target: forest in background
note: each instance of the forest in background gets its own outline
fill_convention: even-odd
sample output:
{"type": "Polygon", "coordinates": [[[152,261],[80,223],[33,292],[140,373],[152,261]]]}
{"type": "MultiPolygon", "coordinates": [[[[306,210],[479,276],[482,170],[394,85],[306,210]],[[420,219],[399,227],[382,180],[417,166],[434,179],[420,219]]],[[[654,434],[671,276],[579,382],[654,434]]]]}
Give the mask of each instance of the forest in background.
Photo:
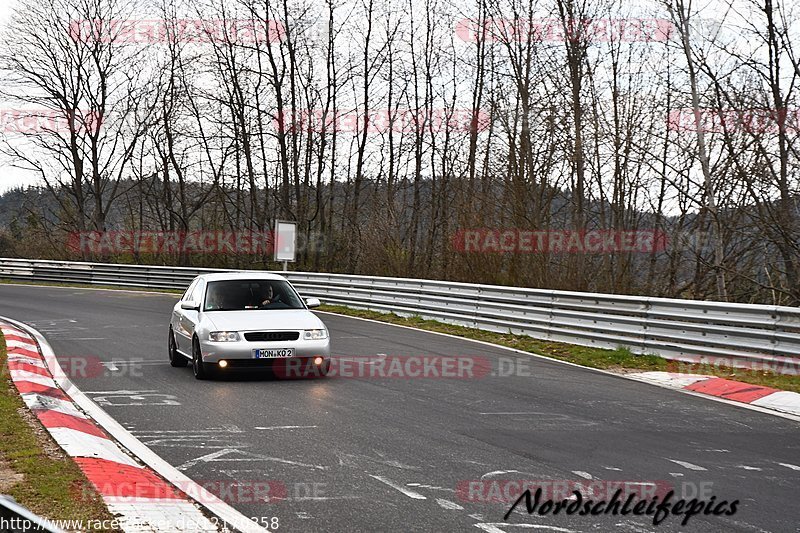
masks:
{"type": "Polygon", "coordinates": [[[681,0],[652,1],[639,4],[601,0],[342,1],[282,0],[154,0],[139,6],[117,0],[23,0],[2,35],[2,151],[7,161],[36,175],[38,185],[12,188],[0,197],[0,255],[225,267],[275,268],[268,254],[90,254],[64,245],[75,232],[141,231],[188,232],[201,230],[268,231],[274,218],[298,222],[302,247],[296,269],[438,279],[574,290],[796,305],[800,302],[800,246],[797,137],[800,132],[798,7],[769,0],[721,0],[701,7],[681,0]],[[496,230],[650,231],[669,236],[666,247],[648,252],[554,253],[464,252],[453,244],[460,232],[473,229],[496,230]]]}

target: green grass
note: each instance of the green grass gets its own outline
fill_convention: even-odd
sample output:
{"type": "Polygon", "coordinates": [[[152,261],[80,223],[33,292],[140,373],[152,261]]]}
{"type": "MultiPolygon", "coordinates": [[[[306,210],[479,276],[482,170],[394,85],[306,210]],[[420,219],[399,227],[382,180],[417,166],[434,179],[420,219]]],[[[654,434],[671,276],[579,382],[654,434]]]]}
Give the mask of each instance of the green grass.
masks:
{"type": "Polygon", "coordinates": [[[112,520],[113,518],[100,497],[75,463],[65,455],[31,413],[28,422],[21,413],[30,413],[9,378],[5,339],[0,333],[0,469],[9,470],[23,478],[3,492],[12,496],[21,505],[46,518],[56,520],[112,520]]]}
{"type": "Polygon", "coordinates": [[[774,373],[708,365],[693,365],[676,361],[671,361],[655,355],[637,355],[624,348],[612,350],[539,340],[525,335],[517,335],[491,332],[424,319],[418,316],[403,317],[393,313],[383,313],[375,311],[354,309],[342,306],[324,305],[318,308],[323,311],[385,322],[487,342],[574,363],[584,366],[623,373],[633,371],[663,371],[681,373],[692,373],[712,375],[738,381],[790,391],[800,392],[800,376],[784,375],[774,373]]]}

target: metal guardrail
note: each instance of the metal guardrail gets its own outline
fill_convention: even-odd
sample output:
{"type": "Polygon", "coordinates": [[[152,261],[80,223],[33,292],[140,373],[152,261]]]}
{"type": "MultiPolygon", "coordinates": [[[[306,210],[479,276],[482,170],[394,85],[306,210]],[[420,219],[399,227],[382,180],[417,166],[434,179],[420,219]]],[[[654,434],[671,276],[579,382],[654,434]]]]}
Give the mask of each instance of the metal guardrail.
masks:
{"type": "Polygon", "coordinates": [[[60,529],[50,522],[37,516],[18,504],[11,498],[0,494],[0,533],[28,533],[34,531],[49,533],[65,533],[60,529]]]}
{"type": "MultiPolygon", "coordinates": [[[[287,277],[302,295],[322,299],[327,303],[421,317],[496,332],[523,334],[539,339],[606,348],[625,347],[638,354],[656,354],[671,359],[693,362],[720,362],[726,360],[732,365],[797,374],[800,367],[800,309],[790,307],[586,293],[412,279],[301,272],[279,272],[287,277]]],[[[66,282],[109,286],[166,289],[184,289],[197,274],[221,270],[173,267],[33,260],[0,258],[0,278],[22,281],[66,282]]]]}

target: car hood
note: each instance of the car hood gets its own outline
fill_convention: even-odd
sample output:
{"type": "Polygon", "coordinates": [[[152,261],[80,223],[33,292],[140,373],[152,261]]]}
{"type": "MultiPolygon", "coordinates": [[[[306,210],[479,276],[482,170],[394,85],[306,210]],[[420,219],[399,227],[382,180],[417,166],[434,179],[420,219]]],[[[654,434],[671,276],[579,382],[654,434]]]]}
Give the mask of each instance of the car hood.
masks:
{"type": "Polygon", "coordinates": [[[223,331],[258,331],[324,329],[324,324],[317,316],[305,309],[290,309],[282,310],[277,309],[273,310],[216,311],[205,312],[205,316],[210,322],[214,330],[223,331]]]}

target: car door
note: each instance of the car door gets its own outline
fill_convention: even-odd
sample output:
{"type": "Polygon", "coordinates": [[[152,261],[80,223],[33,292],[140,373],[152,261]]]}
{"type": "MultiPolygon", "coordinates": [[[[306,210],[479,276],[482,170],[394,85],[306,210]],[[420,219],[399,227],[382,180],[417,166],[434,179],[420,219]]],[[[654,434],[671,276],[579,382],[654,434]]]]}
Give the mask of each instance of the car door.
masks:
{"type": "Polygon", "coordinates": [[[187,354],[191,354],[191,333],[187,336],[185,315],[188,311],[181,308],[181,304],[191,300],[195,289],[198,285],[200,280],[196,278],[190,285],[179,302],[174,306],[171,324],[172,324],[177,349],[187,354]]]}
{"type": "MultiPolygon", "coordinates": [[[[192,345],[191,343],[193,334],[200,320],[200,310],[181,309],[180,322],[184,343],[181,351],[188,354],[192,354],[192,345]]],[[[203,294],[205,289],[205,283],[201,278],[191,292],[187,301],[190,301],[198,305],[202,305],[203,294]]]]}

